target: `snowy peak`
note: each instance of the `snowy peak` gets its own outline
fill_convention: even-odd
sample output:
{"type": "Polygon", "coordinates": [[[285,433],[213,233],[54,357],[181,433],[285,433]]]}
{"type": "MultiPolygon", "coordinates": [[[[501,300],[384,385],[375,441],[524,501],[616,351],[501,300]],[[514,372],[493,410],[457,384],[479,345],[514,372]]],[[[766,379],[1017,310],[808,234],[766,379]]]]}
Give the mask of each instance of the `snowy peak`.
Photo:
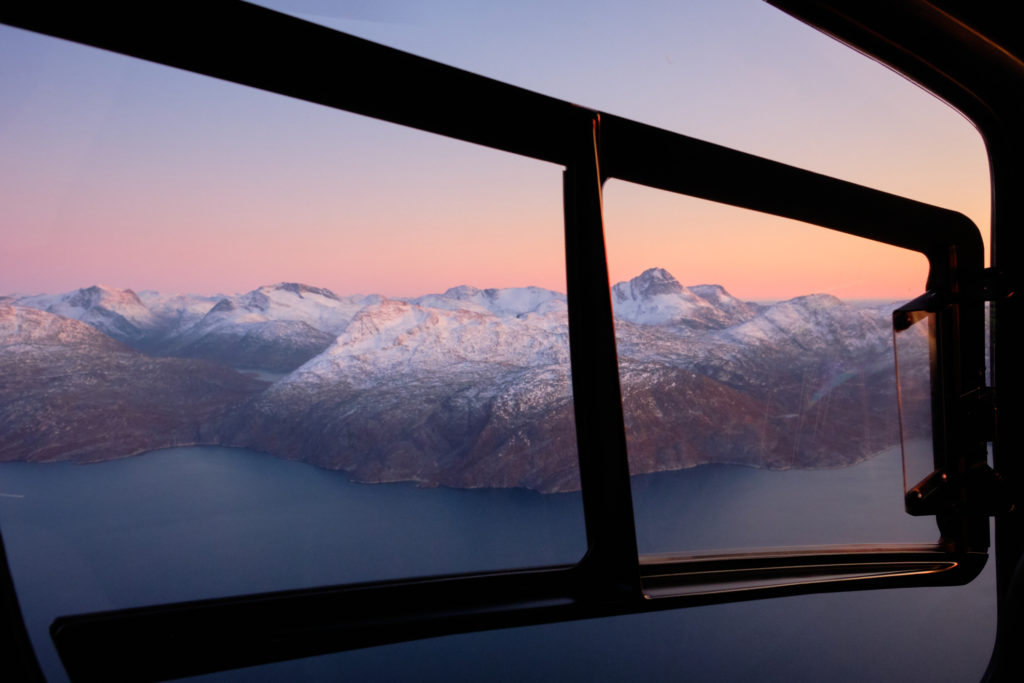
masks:
{"type": "Polygon", "coordinates": [[[212,307],[207,314],[196,326],[196,332],[226,325],[247,325],[275,321],[300,322],[322,332],[334,335],[344,330],[355,313],[369,302],[379,300],[374,296],[367,297],[357,296],[341,298],[329,290],[298,283],[280,283],[264,286],[244,294],[223,298],[212,307]]]}
{"type": "Polygon", "coordinates": [[[283,283],[271,285],[266,285],[236,298],[241,307],[250,311],[267,311],[273,306],[289,306],[302,305],[294,303],[297,300],[303,300],[312,306],[330,306],[329,302],[341,302],[338,296],[328,289],[315,287],[299,283],[283,283]]]}
{"type": "Polygon", "coordinates": [[[143,320],[150,317],[150,313],[135,292],[129,289],[121,290],[101,285],[95,285],[64,294],[31,296],[19,298],[19,304],[78,319],[90,312],[107,312],[107,318],[111,314],[121,315],[127,319],[136,319],[143,320]]]}
{"type": "Polygon", "coordinates": [[[682,286],[675,277],[663,268],[651,268],[629,281],[616,284],[612,289],[612,301],[615,314],[620,319],[639,324],[656,325],[677,325],[697,329],[720,329],[739,323],[756,315],[757,307],[732,297],[725,289],[718,285],[701,285],[694,289],[682,286]]]}
{"type": "Polygon", "coordinates": [[[333,352],[342,347],[355,351],[364,351],[401,344],[402,336],[426,325],[436,325],[440,311],[429,311],[417,305],[397,300],[388,299],[363,309],[354,316],[346,331],[331,350],[333,352]]]}
{"type": "Polygon", "coordinates": [[[276,372],[289,372],[319,354],[333,342],[336,336],[348,326],[353,316],[368,303],[380,298],[356,296],[340,298],[329,290],[298,283],[280,283],[260,287],[244,294],[221,298],[196,324],[180,330],[164,345],[165,351],[177,356],[212,360],[237,368],[252,368],[276,372]]]}
{"type": "Polygon", "coordinates": [[[628,282],[628,288],[630,297],[635,299],[650,298],[662,295],[682,295],[686,291],[676,278],[663,268],[657,267],[648,269],[628,282]]]}
{"type": "Polygon", "coordinates": [[[26,306],[87,323],[117,339],[130,343],[143,337],[158,324],[158,320],[133,290],[120,290],[100,285],[96,285],[64,294],[23,297],[17,300],[18,305],[26,306]]]}
{"type": "Polygon", "coordinates": [[[355,315],[348,327],[326,351],[289,376],[286,382],[297,382],[343,378],[348,382],[378,382],[380,377],[404,372],[451,373],[457,368],[491,367],[522,368],[568,363],[567,323],[564,314],[553,313],[503,317],[486,311],[421,306],[417,303],[394,300],[384,300],[368,306],[355,315]]]}
{"type": "Polygon", "coordinates": [[[712,284],[704,284],[689,287],[689,291],[705,301],[718,310],[725,314],[729,325],[739,324],[756,317],[765,307],[756,303],[744,301],[733,296],[722,285],[712,284]]]}
{"type": "Polygon", "coordinates": [[[763,311],[762,316],[780,327],[799,332],[809,326],[819,326],[830,327],[839,322],[857,321],[863,318],[859,311],[833,296],[826,294],[809,294],[774,304],[763,311]]]}
{"type": "Polygon", "coordinates": [[[770,305],[753,319],[722,332],[724,338],[743,345],[774,344],[794,345],[807,351],[839,350],[880,352],[885,350],[890,341],[886,318],[870,311],[858,309],[829,294],[811,294],[770,305]]]}
{"type": "Polygon", "coordinates": [[[449,310],[467,310],[496,315],[500,317],[513,317],[533,313],[543,314],[566,310],[564,294],[538,287],[518,287],[497,289],[493,288],[481,290],[471,286],[463,285],[451,288],[442,294],[431,294],[412,299],[411,303],[425,307],[449,310]]]}
{"type": "Polygon", "coordinates": [[[66,303],[70,306],[85,309],[91,309],[102,306],[111,309],[130,309],[135,308],[146,309],[136,293],[130,289],[118,290],[101,285],[94,286],[77,290],[66,298],[66,303]]]}
{"type": "Polygon", "coordinates": [[[235,310],[235,305],[230,297],[225,297],[219,301],[209,310],[208,314],[223,314],[235,310]]]}

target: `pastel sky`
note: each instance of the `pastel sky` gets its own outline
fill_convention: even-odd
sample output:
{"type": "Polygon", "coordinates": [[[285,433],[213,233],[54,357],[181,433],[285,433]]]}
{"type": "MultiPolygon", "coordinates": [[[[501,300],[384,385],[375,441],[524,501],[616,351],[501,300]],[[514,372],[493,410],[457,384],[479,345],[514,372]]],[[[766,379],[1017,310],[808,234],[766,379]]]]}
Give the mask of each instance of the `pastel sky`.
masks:
{"type": "MultiPolygon", "coordinates": [[[[301,281],[339,292],[415,295],[465,283],[483,287],[537,285],[564,291],[561,168],[10,28],[0,29],[0,294],[58,292],[98,283],[139,290],[237,293],[279,281],[301,281]]],[[[959,114],[899,76],[757,0],[710,2],[328,2],[283,0],[264,4],[373,40],[577,103],[963,212],[988,234],[988,169],[981,137],[959,114]]],[[[911,298],[924,288],[924,260],[915,254],[772,217],[612,181],[604,197],[612,281],[630,278],[650,266],[666,267],[685,284],[719,283],[746,299],[773,299],[824,291],[846,298],[911,298]]]]}

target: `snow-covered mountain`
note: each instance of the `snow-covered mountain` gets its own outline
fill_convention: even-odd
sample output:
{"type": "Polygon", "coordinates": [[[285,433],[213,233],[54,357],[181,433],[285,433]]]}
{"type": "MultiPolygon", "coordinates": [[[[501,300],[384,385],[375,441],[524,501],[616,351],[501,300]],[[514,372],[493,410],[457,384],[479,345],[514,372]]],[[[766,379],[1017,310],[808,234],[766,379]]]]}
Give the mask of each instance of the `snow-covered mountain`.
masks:
{"type": "MultiPolygon", "coordinates": [[[[525,486],[547,492],[577,488],[571,394],[568,367],[567,315],[556,295],[536,290],[505,297],[483,295],[498,313],[483,310],[477,293],[471,293],[467,309],[439,308],[406,301],[384,300],[362,309],[329,348],[235,412],[225,425],[224,440],[234,445],[255,446],[332,469],[344,469],[360,481],[414,480],[427,485],[477,486],[525,486]],[[295,428],[317,423],[316,429],[295,428]]],[[[439,297],[422,297],[417,302],[439,303],[439,297]]]]}
{"type": "Polygon", "coordinates": [[[27,307],[0,302],[0,353],[6,358],[24,357],[34,352],[51,347],[73,349],[89,349],[118,352],[127,350],[125,346],[90,325],[69,318],[27,307]]]}
{"type": "Polygon", "coordinates": [[[777,303],[768,307],[755,317],[741,324],[733,326],[717,335],[721,339],[744,345],[787,344],[809,351],[821,351],[838,346],[852,352],[880,352],[890,348],[891,324],[887,317],[879,316],[875,311],[856,308],[828,294],[812,294],[777,303]]]}
{"type": "Polygon", "coordinates": [[[287,382],[304,382],[316,377],[344,375],[348,381],[377,382],[387,375],[412,373],[449,374],[460,366],[498,366],[512,368],[526,368],[568,363],[567,316],[564,307],[544,313],[513,313],[499,307],[504,315],[479,310],[475,305],[461,309],[427,307],[420,304],[395,300],[384,300],[361,309],[330,347],[286,378],[287,382]]]}
{"type": "Polygon", "coordinates": [[[206,315],[200,322],[200,329],[209,329],[220,326],[256,324],[267,322],[303,322],[314,328],[336,335],[342,331],[357,311],[379,297],[354,296],[341,298],[329,290],[296,283],[280,283],[261,287],[241,295],[222,298],[206,315]]]}
{"type": "MultiPolygon", "coordinates": [[[[362,309],[330,347],[250,402],[226,421],[225,441],[345,470],[360,481],[414,480],[432,486],[524,486],[549,492],[577,487],[566,315],[562,296],[542,290],[482,290],[460,287],[403,302],[388,299],[362,309]]],[[[667,271],[652,269],[615,289],[620,366],[633,472],[647,472],[719,461],[780,468],[849,464],[891,445],[896,440],[889,333],[884,319],[820,294],[768,306],[742,302],[715,284],[685,289],[667,271]]]]}
{"type": "Polygon", "coordinates": [[[138,292],[139,299],[162,323],[167,335],[175,334],[195,324],[207,314],[225,296],[221,295],[210,296],[198,294],[165,294],[149,290],[138,292]]]}
{"type": "Polygon", "coordinates": [[[252,368],[282,372],[289,372],[327,348],[361,308],[380,299],[376,296],[340,298],[329,290],[296,283],[281,283],[258,288],[243,295],[224,297],[193,325],[180,330],[166,340],[163,352],[170,355],[214,360],[236,368],[252,368]]]}
{"type": "Polygon", "coordinates": [[[452,310],[465,310],[492,314],[503,317],[520,316],[529,313],[545,314],[552,312],[557,313],[566,311],[566,298],[564,294],[537,287],[526,287],[482,290],[466,285],[451,288],[442,294],[430,294],[413,299],[409,302],[422,307],[452,310]]]}
{"type": "Polygon", "coordinates": [[[150,337],[161,328],[161,321],[140,299],[131,289],[121,290],[101,285],[95,285],[63,294],[26,296],[16,299],[16,305],[29,307],[87,323],[115,339],[130,344],[138,343],[150,337]]]}
{"type": "Polygon", "coordinates": [[[86,461],[108,460],[168,446],[216,442],[219,420],[229,405],[238,404],[267,385],[227,368],[203,361],[172,358],[154,358],[129,348],[86,323],[27,307],[0,305],[0,438],[0,461],[18,460],[41,461],[65,460],[86,461]]]}
{"type": "MultiPolygon", "coordinates": [[[[257,389],[206,392],[220,400],[199,432],[222,445],[244,446],[348,472],[359,481],[413,480],[429,486],[521,486],[548,492],[578,487],[565,295],[540,288],[479,289],[463,285],[441,293],[400,300],[374,296],[340,297],[325,289],[284,282],[219,300],[146,294],[96,299],[112,303],[73,306],[69,311],[110,310],[142,330],[147,319],[165,335],[156,347],[159,354],[208,359],[222,367],[270,369],[289,374],[257,389]]],[[[720,461],[775,468],[835,466],[855,462],[896,443],[891,338],[886,310],[851,306],[829,295],[814,294],[767,306],[741,301],[716,284],[684,287],[669,272],[655,267],[612,289],[632,471],[647,472],[720,461]]],[[[71,306],[60,296],[36,304],[71,306]]],[[[113,316],[96,315],[96,328],[113,316]]]]}
{"type": "Polygon", "coordinates": [[[15,297],[14,303],[85,322],[114,338],[140,350],[158,355],[200,358],[217,361],[235,368],[252,368],[283,372],[292,370],[330,345],[359,309],[380,299],[376,296],[339,297],[329,290],[296,283],[281,283],[265,286],[241,295],[215,297],[192,294],[164,294],[147,290],[139,295],[131,290],[120,290],[98,285],[62,294],[15,297]]]}
{"type": "Polygon", "coordinates": [[[760,306],[735,299],[719,285],[700,285],[693,288],[684,287],[672,275],[662,268],[651,268],[627,282],[620,282],[612,287],[612,300],[614,313],[617,318],[630,322],[649,325],[680,325],[694,327],[698,329],[718,329],[730,326],[754,317],[759,312],[760,306]]]}

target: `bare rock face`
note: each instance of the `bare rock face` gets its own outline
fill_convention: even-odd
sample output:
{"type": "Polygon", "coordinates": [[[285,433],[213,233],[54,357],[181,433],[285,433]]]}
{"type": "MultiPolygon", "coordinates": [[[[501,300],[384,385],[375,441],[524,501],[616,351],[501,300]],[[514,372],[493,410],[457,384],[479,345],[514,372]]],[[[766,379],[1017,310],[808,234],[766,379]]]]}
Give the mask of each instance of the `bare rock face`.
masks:
{"type": "Polygon", "coordinates": [[[547,492],[579,488],[574,430],[567,372],[556,369],[526,370],[502,373],[481,369],[462,373],[395,377],[390,383],[368,388],[343,383],[314,386],[276,386],[232,413],[224,422],[223,443],[264,450],[326,468],[346,470],[357,482],[415,481],[425,486],[476,487],[525,487],[547,492]]]}
{"type": "Polygon", "coordinates": [[[0,461],[107,460],[172,445],[211,442],[218,419],[228,405],[242,401],[267,385],[229,369],[202,361],[149,357],[119,343],[85,323],[29,308],[0,305],[0,461]]]}

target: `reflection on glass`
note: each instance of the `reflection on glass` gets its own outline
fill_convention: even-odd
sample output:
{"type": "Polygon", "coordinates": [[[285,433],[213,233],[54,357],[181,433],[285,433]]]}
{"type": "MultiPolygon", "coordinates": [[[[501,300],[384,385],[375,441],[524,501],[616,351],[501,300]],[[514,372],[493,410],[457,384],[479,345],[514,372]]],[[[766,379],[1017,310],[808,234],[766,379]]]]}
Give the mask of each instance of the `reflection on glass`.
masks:
{"type": "Polygon", "coordinates": [[[909,492],[935,470],[933,448],[931,374],[935,348],[935,314],[924,311],[906,311],[900,310],[893,313],[893,320],[903,466],[904,492],[909,492]]]}

